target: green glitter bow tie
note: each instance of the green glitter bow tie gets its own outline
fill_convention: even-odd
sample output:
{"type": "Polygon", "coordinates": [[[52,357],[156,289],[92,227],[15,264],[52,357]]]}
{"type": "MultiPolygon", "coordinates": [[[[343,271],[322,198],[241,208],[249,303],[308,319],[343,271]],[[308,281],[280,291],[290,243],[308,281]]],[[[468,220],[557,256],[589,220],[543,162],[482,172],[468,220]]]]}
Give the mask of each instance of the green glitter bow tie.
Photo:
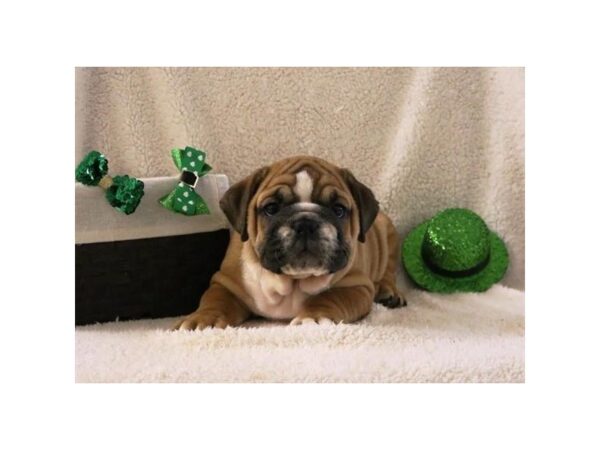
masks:
{"type": "Polygon", "coordinates": [[[205,152],[187,146],[185,149],[173,149],[171,152],[173,160],[176,166],[181,172],[180,181],[174,189],[168,194],[158,201],[166,208],[178,213],[190,216],[195,215],[210,214],[209,208],[204,200],[195,190],[198,180],[213,168],[205,162],[206,156],[205,152]]]}
{"type": "Polygon", "coordinates": [[[107,175],[108,171],[108,161],[104,155],[97,151],[92,151],[88,153],[77,167],[75,174],[76,181],[89,186],[99,186],[106,191],[106,197],[110,205],[122,212],[128,215],[134,212],[139,204],[144,194],[144,183],[141,181],[126,175],[111,177],[107,175]]]}

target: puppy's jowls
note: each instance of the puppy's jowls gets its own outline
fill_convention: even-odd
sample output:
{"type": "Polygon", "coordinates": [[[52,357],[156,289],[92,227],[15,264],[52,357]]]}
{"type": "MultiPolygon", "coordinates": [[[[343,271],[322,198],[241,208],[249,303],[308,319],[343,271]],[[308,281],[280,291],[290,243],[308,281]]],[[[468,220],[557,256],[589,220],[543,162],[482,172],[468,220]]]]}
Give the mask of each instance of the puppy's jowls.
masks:
{"type": "Polygon", "coordinates": [[[304,156],[289,158],[258,170],[229,189],[221,201],[221,207],[233,227],[230,243],[220,270],[213,276],[210,287],[202,296],[199,309],[177,324],[175,328],[187,329],[234,326],[239,325],[252,314],[275,319],[291,319],[292,324],[311,322],[353,322],[368,314],[374,300],[392,307],[406,304],[395,283],[396,262],[398,258],[398,238],[391,220],[380,211],[373,193],[347,170],[339,168],[319,158],[304,156]]]}

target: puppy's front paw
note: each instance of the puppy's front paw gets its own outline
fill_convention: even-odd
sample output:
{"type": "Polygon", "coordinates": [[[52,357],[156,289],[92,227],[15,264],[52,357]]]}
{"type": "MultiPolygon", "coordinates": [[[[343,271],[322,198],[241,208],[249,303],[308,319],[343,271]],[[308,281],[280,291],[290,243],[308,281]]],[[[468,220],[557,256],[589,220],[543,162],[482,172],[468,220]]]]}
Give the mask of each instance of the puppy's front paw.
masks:
{"type": "Polygon", "coordinates": [[[206,310],[202,311],[197,311],[189,315],[175,325],[172,329],[175,330],[200,330],[213,327],[223,329],[232,324],[221,311],[215,311],[206,310]]]}
{"type": "Polygon", "coordinates": [[[386,307],[391,309],[396,308],[407,306],[406,300],[402,294],[395,295],[393,294],[383,298],[379,298],[375,300],[375,302],[381,304],[386,307]]]}
{"type": "Polygon", "coordinates": [[[327,311],[317,309],[315,310],[309,310],[301,311],[290,323],[290,325],[304,325],[309,324],[328,325],[332,325],[339,322],[333,315],[327,313],[327,311]]]}
{"type": "Polygon", "coordinates": [[[303,325],[312,324],[317,325],[315,324],[322,325],[334,325],[335,323],[330,319],[325,317],[317,318],[296,316],[290,323],[290,325],[303,325]]]}

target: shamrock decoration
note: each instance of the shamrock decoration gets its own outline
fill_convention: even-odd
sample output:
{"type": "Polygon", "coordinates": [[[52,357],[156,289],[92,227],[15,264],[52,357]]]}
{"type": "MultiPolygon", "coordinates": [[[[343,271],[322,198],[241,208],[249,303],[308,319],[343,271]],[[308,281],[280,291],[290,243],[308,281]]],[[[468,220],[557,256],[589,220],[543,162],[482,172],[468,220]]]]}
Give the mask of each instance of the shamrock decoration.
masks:
{"type": "Polygon", "coordinates": [[[166,208],[178,213],[190,216],[194,215],[209,214],[209,208],[204,200],[195,190],[198,180],[213,168],[205,162],[206,156],[205,152],[187,146],[185,149],[173,149],[171,152],[173,160],[177,168],[181,170],[180,181],[172,191],[158,201],[166,208]]]}
{"type": "Polygon", "coordinates": [[[105,156],[97,151],[90,151],[84,158],[76,168],[76,181],[89,186],[99,186],[106,191],[106,197],[110,205],[122,212],[128,215],[134,212],[139,204],[144,194],[144,183],[141,181],[127,175],[111,177],[107,175],[108,171],[108,162],[105,156]]]}

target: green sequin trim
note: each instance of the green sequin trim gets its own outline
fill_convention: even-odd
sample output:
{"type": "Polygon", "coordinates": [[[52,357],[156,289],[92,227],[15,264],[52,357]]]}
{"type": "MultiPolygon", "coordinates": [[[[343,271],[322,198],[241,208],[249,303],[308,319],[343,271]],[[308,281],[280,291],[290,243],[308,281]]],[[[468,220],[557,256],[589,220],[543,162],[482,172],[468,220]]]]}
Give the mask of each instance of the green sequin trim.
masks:
{"type": "Polygon", "coordinates": [[[144,183],[141,181],[125,175],[123,176],[115,176],[113,179],[113,184],[106,190],[106,198],[111,205],[128,215],[134,212],[139,204],[144,194],[144,183]]]}
{"type": "Polygon", "coordinates": [[[104,155],[97,151],[90,151],[84,158],[77,167],[75,174],[76,181],[80,182],[85,185],[96,186],[100,181],[108,172],[108,162],[104,155]]]}

